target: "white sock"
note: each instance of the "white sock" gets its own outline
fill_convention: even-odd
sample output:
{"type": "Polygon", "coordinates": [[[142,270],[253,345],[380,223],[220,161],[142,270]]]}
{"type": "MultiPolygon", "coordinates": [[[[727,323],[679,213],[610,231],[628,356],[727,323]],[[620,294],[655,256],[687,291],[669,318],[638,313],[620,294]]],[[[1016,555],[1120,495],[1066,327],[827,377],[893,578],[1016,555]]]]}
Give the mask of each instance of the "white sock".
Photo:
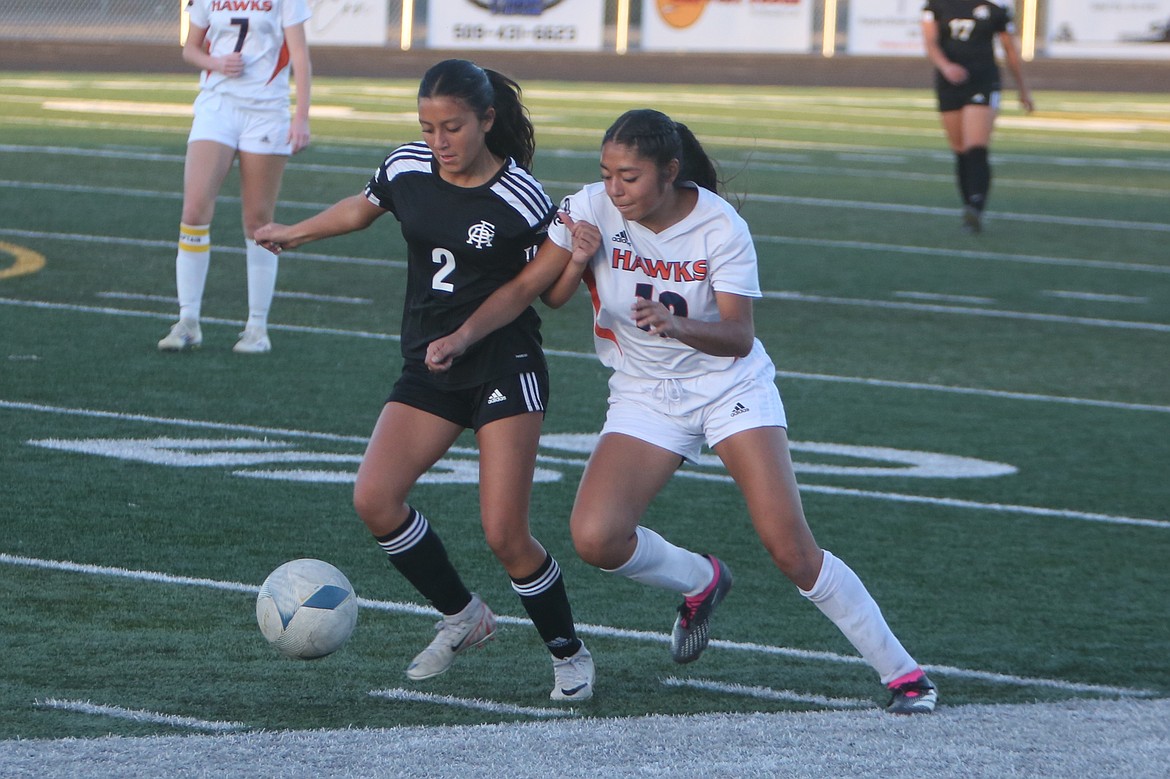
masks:
{"type": "Polygon", "coordinates": [[[201,315],[201,304],[210,261],[210,225],[189,225],[181,222],[176,265],[176,282],[180,311],[180,319],[189,319],[198,322],[201,315]]]}
{"type": "Polygon", "coordinates": [[[278,265],[278,256],[259,245],[249,238],[246,242],[246,258],[249,314],[247,328],[267,329],[268,314],[274,296],[278,265]]]}
{"type": "Polygon", "coordinates": [[[869,664],[878,671],[883,685],[918,669],[918,665],[889,628],[878,606],[861,581],[848,565],[824,550],[824,557],[820,573],[811,591],[800,590],[801,594],[810,600],[835,624],[869,664]]]}
{"type": "Polygon", "coordinates": [[[634,553],[629,560],[619,567],[608,571],[639,582],[691,596],[699,594],[708,586],[714,577],[714,569],[709,560],[701,555],[671,544],[653,530],[640,526],[635,531],[637,543],[634,553]]]}

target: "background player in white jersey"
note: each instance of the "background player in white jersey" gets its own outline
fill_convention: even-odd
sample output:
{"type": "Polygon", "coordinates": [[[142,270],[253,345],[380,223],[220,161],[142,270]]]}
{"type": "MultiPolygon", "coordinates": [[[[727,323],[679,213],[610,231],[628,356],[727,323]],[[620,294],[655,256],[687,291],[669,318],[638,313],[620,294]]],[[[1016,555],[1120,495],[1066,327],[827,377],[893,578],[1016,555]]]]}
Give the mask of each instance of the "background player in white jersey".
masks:
{"type": "Polygon", "coordinates": [[[294,226],[268,225],[257,231],[257,238],[275,250],[366,228],[387,211],[396,214],[408,246],[408,276],[401,339],[404,369],[378,419],[357,476],[353,500],[358,513],[394,565],[443,615],[433,642],[410,663],[406,676],[419,681],[445,672],[462,650],[485,643],[495,632],[495,616],[479,596],[468,591],[426,517],[406,501],[416,481],[443,457],[465,428],[474,430],[479,449],[481,522],[488,544],[511,578],[512,586],[553,658],[555,685],[550,697],[558,701],[581,701],[593,696],[594,667],[589,653],[577,636],[559,565],[530,533],[529,502],[549,383],[536,312],[528,306],[441,376],[428,371],[424,363],[428,343],[458,328],[492,292],[521,272],[545,236],[556,209],[529,169],[534,153],[534,132],[515,81],[465,60],[445,60],[427,71],[418,90],[418,114],[424,140],[395,148],[360,193],[294,226]]]}
{"type": "Polygon", "coordinates": [[[210,230],[217,195],[236,157],[239,161],[249,316],[233,351],[245,354],[268,352],[271,348],[267,324],[277,276],[278,257],[254,241],[254,229],[272,221],[287,158],[310,143],[309,116],[312,67],[303,24],[311,16],[306,0],[189,0],[190,30],[182,52],[183,60],[203,70],[188,143],[184,173],[184,191],[176,274],[180,319],[157,345],[162,351],[181,351],[202,345],[200,318],[211,248],[210,230]],[[296,91],[295,112],[290,119],[289,81],[290,63],[296,91]]]}
{"type": "Polygon", "coordinates": [[[562,202],[560,222],[550,227],[549,238],[525,271],[486,302],[458,331],[428,347],[428,367],[441,373],[466,349],[512,318],[539,294],[553,307],[565,303],[584,280],[593,300],[595,344],[603,362],[613,368],[607,418],[580,484],[570,523],[576,550],[587,563],[643,583],[675,591],[684,596],[672,634],[672,656],[680,664],[696,660],[708,644],[711,614],[732,587],[732,575],[724,561],[676,546],[639,522],[650,504],[684,460],[696,458],[705,441],[720,457],[743,494],[755,529],[778,568],[840,628],[893,693],[887,710],[902,714],[932,712],[937,698],[934,686],[892,633],[879,608],[853,570],[816,543],[804,516],[789,452],[784,409],[774,381],[775,367],[754,334],[752,304],[760,294],[754,247],[745,221],[718,195],[715,168],[690,130],[659,112],[642,108],[622,115],[603,136],[600,182],[589,185],[562,202]]]}
{"type": "Polygon", "coordinates": [[[955,156],[957,181],[964,206],[963,225],[969,232],[980,233],[991,182],[989,145],[1000,103],[1001,79],[995,56],[994,42],[998,39],[1018,90],[1020,103],[1028,113],[1035,108],[1023,77],[1021,57],[1015,39],[1011,11],[1004,0],[927,0],[921,23],[927,57],[935,67],[935,86],[941,119],[948,142],[955,156]]]}

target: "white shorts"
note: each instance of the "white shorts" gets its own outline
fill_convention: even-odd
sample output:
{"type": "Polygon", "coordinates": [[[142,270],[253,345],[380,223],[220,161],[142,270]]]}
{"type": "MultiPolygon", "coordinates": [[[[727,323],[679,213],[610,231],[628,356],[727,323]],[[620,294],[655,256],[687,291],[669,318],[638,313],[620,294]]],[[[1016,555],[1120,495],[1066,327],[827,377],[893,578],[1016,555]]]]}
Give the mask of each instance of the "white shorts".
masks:
{"type": "Polygon", "coordinates": [[[775,381],[775,366],[757,339],[750,355],[735,361],[728,369],[693,378],[659,380],[638,378],[615,372],[610,379],[609,409],[601,434],[620,433],[651,443],[693,461],[700,454],[704,443],[712,447],[735,433],[754,428],[774,426],[787,427],[786,414],[775,381]]]}
{"type": "Polygon", "coordinates": [[[291,154],[291,146],[288,141],[290,118],[287,107],[277,108],[259,108],[251,107],[230,97],[213,93],[201,92],[194,102],[194,118],[188,141],[213,141],[237,150],[248,153],[286,156],[291,154]]]}

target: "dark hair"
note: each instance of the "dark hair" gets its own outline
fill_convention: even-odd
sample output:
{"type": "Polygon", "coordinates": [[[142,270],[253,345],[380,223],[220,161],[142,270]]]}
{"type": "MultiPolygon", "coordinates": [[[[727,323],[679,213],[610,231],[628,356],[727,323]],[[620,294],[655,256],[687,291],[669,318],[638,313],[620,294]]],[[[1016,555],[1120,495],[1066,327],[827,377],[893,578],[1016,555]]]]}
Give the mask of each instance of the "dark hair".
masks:
{"type": "Polygon", "coordinates": [[[695,136],[686,125],[674,121],[664,113],[651,109],[635,109],[626,112],[617,119],[605,133],[602,144],[613,142],[635,149],[640,156],[653,161],[659,168],[663,168],[674,159],[679,159],[680,170],[677,182],[690,181],[713,192],[718,192],[718,175],[713,163],[695,136]]]}
{"type": "Polygon", "coordinates": [[[535,150],[534,129],[526,109],[521,100],[521,89],[515,81],[495,71],[482,68],[469,60],[449,59],[435,64],[425,73],[418,90],[418,98],[450,97],[462,101],[481,119],[485,118],[489,108],[495,108],[495,120],[486,137],[486,145],[491,152],[501,157],[510,157],[527,169],[531,168],[535,150]]]}

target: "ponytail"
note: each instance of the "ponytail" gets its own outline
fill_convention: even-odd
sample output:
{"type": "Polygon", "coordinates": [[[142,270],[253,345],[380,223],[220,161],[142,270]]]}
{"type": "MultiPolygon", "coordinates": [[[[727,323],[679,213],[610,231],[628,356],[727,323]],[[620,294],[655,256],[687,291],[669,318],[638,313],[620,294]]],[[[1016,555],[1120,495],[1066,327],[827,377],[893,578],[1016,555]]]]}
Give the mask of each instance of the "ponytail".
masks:
{"type": "Polygon", "coordinates": [[[497,156],[512,159],[527,170],[531,168],[535,151],[535,134],[528,112],[521,100],[521,89],[515,81],[495,71],[482,68],[469,60],[449,59],[432,66],[424,75],[419,87],[418,98],[448,97],[462,101],[481,119],[485,119],[489,108],[495,108],[495,120],[485,139],[488,149],[497,156]]]}

